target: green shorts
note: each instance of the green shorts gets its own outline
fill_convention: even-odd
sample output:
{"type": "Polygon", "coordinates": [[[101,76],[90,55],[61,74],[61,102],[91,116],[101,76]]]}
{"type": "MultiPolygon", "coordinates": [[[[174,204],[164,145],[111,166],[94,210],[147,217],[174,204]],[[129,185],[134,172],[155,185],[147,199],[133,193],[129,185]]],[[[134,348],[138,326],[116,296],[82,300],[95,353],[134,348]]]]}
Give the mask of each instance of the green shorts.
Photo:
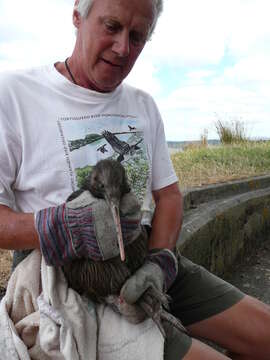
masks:
{"type": "MultiPolygon", "coordinates": [[[[208,271],[204,268],[193,263],[184,257],[180,255],[178,276],[168,293],[172,299],[170,306],[171,313],[182,321],[183,325],[187,326],[208,318],[221,312],[229,308],[241,300],[245,296],[241,291],[208,271]]],[[[175,337],[165,345],[165,360],[178,360],[184,357],[191,345],[191,338],[185,334],[179,334],[179,336],[175,337]]]]}

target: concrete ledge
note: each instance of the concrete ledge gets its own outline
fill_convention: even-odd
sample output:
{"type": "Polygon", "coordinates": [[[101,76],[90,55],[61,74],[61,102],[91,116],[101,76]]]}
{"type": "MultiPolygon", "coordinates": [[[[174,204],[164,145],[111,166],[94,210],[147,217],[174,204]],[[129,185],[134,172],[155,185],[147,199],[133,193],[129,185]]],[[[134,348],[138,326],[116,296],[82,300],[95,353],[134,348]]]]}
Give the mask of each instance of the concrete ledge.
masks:
{"type": "Polygon", "coordinates": [[[254,178],[242,181],[232,182],[225,184],[209,186],[205,188],[193,190],[185,194],[185,201],[186,201],[182,231],[178,240],[177,245],[182,254],[197,263],[204,266],[216,274],[221,275],[227,272],[233,264],[267,238],[270,233],[270,176],[263,176],[265,177],[254,178]]]}
{"type": "Polygon", "coordinates": [[[270,187],[270,178],[269,174],[264,176],[254,177],[246,179],[233,181],[224,183],[211,185],[202,187],[192,188],[194,189],[184,191],[184,209],[187,210],[196,206],[202,203],[208,202],[226,197],[234,196],[240,194],[256,190],[265,188],[270,187]]]}

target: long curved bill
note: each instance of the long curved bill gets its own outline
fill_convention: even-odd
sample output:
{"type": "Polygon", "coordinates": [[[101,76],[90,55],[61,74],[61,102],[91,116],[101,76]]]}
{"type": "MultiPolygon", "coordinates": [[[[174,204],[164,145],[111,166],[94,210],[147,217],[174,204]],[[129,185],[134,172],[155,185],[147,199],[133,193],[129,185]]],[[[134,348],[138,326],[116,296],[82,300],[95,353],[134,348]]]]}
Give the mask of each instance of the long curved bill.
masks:
{"type": "Polygon", "coordinates": [[[120,257],[122,261],[125,261],[125,251],[124,246],[122,233],[121,226],[119,210],[119,207],[114,204],[111,204],[110,206],[113,216],[114,223],[115,223],[118,241],[119,248],[120,252],[120,257]]]}

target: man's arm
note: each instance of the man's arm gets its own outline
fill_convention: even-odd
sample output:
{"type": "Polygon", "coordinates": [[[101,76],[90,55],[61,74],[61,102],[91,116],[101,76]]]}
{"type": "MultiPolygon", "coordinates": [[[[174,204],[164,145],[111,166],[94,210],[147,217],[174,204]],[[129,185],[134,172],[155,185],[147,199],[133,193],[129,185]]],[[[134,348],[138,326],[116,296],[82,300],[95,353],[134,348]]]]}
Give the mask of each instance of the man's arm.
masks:
{"type": "Polygon", "coordinates": [[[34,222],[34,214],[23,213],[19,213],[15,212],[8,207],[4,205],[0,205],[0,248],[5,249],[14,250],[18,250],[40,248],[40,246],[37,231],[36,233],[34,222]]]}
{"type": "Polygon", "coordinates": [[[180,231],[182,223],[183,211],[183,202],[181,193],[179,189],[178,183],[172,184],[159,190],[153,191],[153,195],[156,205],[156,207],[152,223],[152,228],[151,235],[149,241],[149,249],[158,248],[165,248],[172,249],[175,247],[180,231]]]}

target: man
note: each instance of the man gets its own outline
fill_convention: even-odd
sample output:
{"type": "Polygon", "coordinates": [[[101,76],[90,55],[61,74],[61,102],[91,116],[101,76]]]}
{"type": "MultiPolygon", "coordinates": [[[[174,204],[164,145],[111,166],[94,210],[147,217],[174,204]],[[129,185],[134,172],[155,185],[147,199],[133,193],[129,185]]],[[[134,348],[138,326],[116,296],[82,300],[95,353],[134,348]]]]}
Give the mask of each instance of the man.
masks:
{"type": "MultiPolygon", "coordinates": [[[[182,219],[182,198],[166,147],[163,128],[159,113],[150,96],[141,91],[122,84],[143,49],[153,30],[162,5],[159,0],[76,0],[73,15],[73,23],[77,30],[76,44],[71,57],[64,62],[58,62],[53,66],[2,76],[0,92],[0,203],[0,247],[13,250],[41,248],[47,262],[56,265],[82,255],[70,240],[70,228],[65,234],[66,220],[53,214],[61,209],[65,214],[66,208],[65,200],[80,182],[85,170],[100,159],[109,156],[127,164],[134,177],[135,192],[141,197],[144,223],[149,223],[149,212],[152,192],[156,205],[150,238],[149,248],[155,250],[150,261],[157,264],[172,298],[172,312],[181,319],[188,330],[190,336],[183,335],[169,345],[168,359],[224,359],[228,358],[194,338],[201,337],[212,340],[228,349],[231,359],[270,359],[270,312],[267,306],[243,293],[181,257],[177,274],[173,252],[179,233],[182,219]],[[58,251],[58,239],[64,251],[58,251]]],[[[124,299],[131,302],[142,293],[143,285],[136,294],[131,289],[141,276],[140,270],[128,280],[121,292],[124,299]]],[[[86,246],[80,238],[75,244],[82,247],[85,255],[92,257],[92,248],[86,246]]],[[[149,274],[150,282],[156,283],[155,274],[149,274]]]]}

